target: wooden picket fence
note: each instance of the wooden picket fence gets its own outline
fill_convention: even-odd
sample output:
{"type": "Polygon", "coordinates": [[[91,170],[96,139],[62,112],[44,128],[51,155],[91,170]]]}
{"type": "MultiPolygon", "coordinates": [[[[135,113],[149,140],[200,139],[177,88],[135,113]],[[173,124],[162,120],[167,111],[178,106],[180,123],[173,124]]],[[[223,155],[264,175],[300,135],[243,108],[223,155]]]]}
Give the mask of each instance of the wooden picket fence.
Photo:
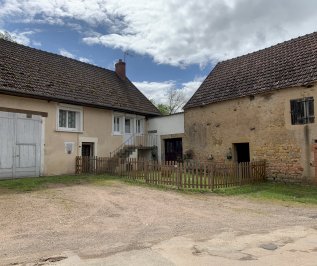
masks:
{"type": "Polygon", "coordinates": [[[157,185],[175,187],[181,189],[195,189],[212,190],[218,188],[223,188],[233,186],[238,186],[263,181],[266,177],[266,165],[265,161],[256,161],[241,163],[192,162],[186,162],[182,163],[176,162],[162,162],[131,159],[106,158],[102,157],[76,157],[76,174],[86,173],[93,174],[100,174],[105,173],[120,176],[127,179],[157,185]]]}

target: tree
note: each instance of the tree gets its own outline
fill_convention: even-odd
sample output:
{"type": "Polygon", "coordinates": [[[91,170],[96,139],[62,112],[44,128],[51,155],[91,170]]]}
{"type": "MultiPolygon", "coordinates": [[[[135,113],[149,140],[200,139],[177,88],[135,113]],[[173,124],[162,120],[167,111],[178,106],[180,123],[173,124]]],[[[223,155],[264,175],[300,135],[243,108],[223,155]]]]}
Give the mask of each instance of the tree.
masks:
{"type": "Polygon", "coordinates": [[[169,115],[169,110],[167,105],[166,104],[162,104],[162,103],[157,104],[154,99],[150,99],[150,101],[151,101],[153,105],[155,105],[158,110],[159,110],[162,115],[169,115]]]}
{"type": "Polygon", "coordinates": [[[3,39],[8,41],[15,42],[14,38],[11,36],[9,32],[5,31],[4,32],[0,32],[0,39],[3,39]]]}
{"type": "Polygon", "coordinates": [[[168,109],[168,114],[173,114],[177,112],[182,109],[182,108],[186,102],[186,99],[183,91],[179,89],[174,88],[170,88],[167,92],[166,94],[167,98],[167,103],[166,105],[168,109]]]}
{"type": "Polygon", "coordinates": [[[169,115],[169,107],[167,105],[163,104],[157,104],[156,106],[163,116],[164,115],[169,115]]]}
{"type": "Polygon", "coordinates": [[[166,104],[162,103],[157,104],[152,98],[151,101],[163,115],[168,115],[173,114],[177,112],[182,109],[182,108],[186,102],[186,98],[182,90],[174,88],[169,88],[165,94],[167,100],[164,102],[168,102],[166,104]]]}

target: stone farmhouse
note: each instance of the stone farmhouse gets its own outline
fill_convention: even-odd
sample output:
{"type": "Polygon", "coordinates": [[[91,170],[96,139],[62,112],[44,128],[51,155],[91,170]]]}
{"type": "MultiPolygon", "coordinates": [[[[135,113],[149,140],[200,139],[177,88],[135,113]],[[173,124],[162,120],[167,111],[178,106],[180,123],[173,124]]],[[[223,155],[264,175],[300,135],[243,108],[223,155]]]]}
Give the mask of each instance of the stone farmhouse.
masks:
{"type": "Polygon", "coordinates": [[[185,106],[185,124],[184,151],[192,151],[194,158],[201,160],[242,162],[253,160],[267,160],[267,176],[282,179],[316,181],[317,175],[315,171],[317,164],[317,128],[314,111],[316,107],[315,99],[317,98],[317,32],[287,41],[262,50],[218,63],[185,106]]]}

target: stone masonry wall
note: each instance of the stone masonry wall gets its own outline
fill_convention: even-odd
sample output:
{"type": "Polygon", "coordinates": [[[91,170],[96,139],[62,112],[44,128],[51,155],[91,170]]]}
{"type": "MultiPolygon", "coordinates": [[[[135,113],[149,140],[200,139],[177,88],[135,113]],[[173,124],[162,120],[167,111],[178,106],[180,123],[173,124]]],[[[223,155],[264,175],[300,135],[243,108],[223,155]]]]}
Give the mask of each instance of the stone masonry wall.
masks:
{"type": "Polygon", "coordinates": [[[212,104],[202,107],[192,108],[185,111],[185,135],[183,145],[184,152],[190,149],[194,152],[194,159],[203,160],[211,158],[215,161],[228,161],[227,156],[231,149],[233,156],[233,161],[236,160],[235,148],[234,143],[249,143],[251,160],[266,160],[268,165],[267,172],[267,176],[274,179],[281,179],[291,181],[305,180],[310,181],[315,180],[314,157],[312,147],[317,139],[317,125],[314,123],[303,125],[291,125],[290,104],[290,100],[313,96],[315,100],[315,112],[317,112],[316,104],[317,98],[317,85],[310,88],[298,87],[278,90],[271,93],[249,97],[245,97],[212,104]]]}

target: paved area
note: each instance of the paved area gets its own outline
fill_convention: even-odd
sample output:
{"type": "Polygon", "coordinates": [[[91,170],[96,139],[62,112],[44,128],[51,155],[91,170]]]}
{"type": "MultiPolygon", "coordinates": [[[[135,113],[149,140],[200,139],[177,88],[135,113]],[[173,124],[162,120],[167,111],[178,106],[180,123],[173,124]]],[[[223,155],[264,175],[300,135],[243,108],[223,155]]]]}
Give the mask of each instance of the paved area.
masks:
{"type": "Polygon", "coordinates": [[[0,193],[0,265],[152,265],[317,265],[317,207],[302,205],[291,205],[251,200],[235,197],[224,197],[211,194],[186,194],[169,191],[162,191],[143,187],[133,186],[118,182],[114,182],[106,186],[80,185],[65,187],[57,187],[30,193],[0,193]]]}

